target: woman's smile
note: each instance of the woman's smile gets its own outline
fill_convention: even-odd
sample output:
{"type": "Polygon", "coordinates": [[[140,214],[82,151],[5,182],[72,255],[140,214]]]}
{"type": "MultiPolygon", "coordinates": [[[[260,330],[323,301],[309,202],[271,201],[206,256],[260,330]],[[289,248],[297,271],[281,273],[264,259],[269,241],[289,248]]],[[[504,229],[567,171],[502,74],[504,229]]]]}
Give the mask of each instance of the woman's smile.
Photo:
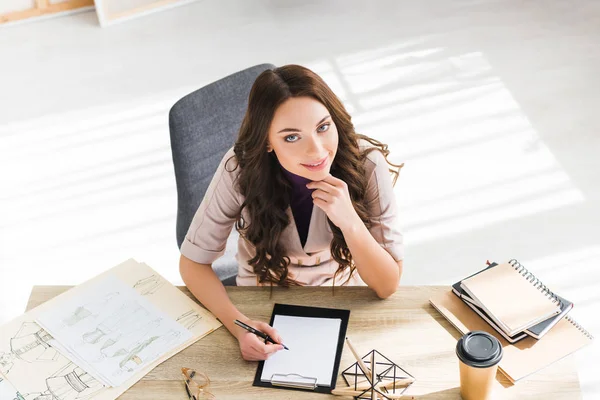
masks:
{"type": "Polygon", "coordinates": [[[328,156],[325,156],[324,158],[314,163],[306,164],[300,164],[309,170],[312,171],[318,171],[324,169],[328,164],[328,156]]]}

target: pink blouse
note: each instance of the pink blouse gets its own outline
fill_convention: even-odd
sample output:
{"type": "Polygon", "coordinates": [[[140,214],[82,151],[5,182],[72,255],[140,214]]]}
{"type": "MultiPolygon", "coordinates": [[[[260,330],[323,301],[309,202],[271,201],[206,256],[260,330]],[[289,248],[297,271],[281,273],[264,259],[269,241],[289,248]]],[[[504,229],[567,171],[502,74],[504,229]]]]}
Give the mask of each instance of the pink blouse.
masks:
{"type": "MultiPolygon", "coordinates": [[[[223,158],[193,219],[180,250],[184,256],[198,263],[211,264],[224,254],[227,239],[235,223],[235,219],[243,202],[243,197],[234,183],[239,173],[233,149],[230,149],[223,158]],[[225,169],[225,162],[233,157],[227,164],[225,169]]],[[[290,223],[281,234],[280,242],[290,258],[289,273],[291,278],[302,285],[321,286],[332,286],[333,276],[339,265],[331,258],[330,245],[333,235],[327,222],[327,215],[318,207],[313,207],[306,243],[302,246],[291,208],[287,208],[290,223]]],[[[388,165],[380,151],[374,150],[369,153],[366,160],[366,173],[369,178],[367,187],[368,209],[371,222],[370,232],[377,242],[397,261],[403,260],[403,237],[398,226],[398,209],[392,186],[392,180],[388,165]]],[[[258,278],[246,261],[255,255],[255,247],[240,236],[236,256],[238,266],[237,286],[259,285],[258,278]]],[[[346,283],[349,271],[336,275],[335,285],[346,283]]],[[[353,285],[365,285],[356,271],[348,284],[353,285]]],[[[360,145],[362,149],[372,144],[361,140],[360,145]]],[[[248,216],[245,209],[241,215],[247,220],[248,216]]]]}

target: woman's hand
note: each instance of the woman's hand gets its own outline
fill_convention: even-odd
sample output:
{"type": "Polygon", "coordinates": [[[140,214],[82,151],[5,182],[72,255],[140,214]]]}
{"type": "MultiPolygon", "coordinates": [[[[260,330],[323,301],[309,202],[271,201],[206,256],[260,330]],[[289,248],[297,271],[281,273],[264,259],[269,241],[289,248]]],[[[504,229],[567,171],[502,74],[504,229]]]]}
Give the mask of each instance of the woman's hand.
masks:
{"type": "Polygon", "coordinates": [[[344,232],[348,228],[357,223],[362,222],[355,210],[349,195],[347,184],[343,181],[330,175],[321,181],[314,181],[307,184],[307,188],[311,189],[315,189],[312,194],[313,199],[313,203],[324,211],[329,219],[339,228],[344,232]]]}
{"type": "MultiPolygon", "coordinates": [[[[242,356],[246,361],[258,361],[265,360],[270,356],[276,352],[283,349],[283,345],[269,343],[265,343],[263,339],[254,334],[239,327],[240,332],[237,336],[242,356]]],[[[250,321],[243,321],[248,325],[270,336],[274,340],[279,343],[282,343],[282,339],[277,331],[265,322],[249,320],[250,321]]]]}

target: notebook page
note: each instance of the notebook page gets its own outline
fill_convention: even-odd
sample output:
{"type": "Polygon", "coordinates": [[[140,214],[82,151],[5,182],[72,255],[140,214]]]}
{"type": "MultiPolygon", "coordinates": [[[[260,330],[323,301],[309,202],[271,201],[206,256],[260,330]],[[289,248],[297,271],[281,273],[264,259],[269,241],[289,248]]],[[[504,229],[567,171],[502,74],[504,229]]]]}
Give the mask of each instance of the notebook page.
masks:
{"type": "Polygon", "coordinates": [[[341,319],[319,318],[279,315],[274,315],[273,327],[279,332],[289,350],[280,350],[264,362],[263,370],[261,376],[262,381],[270,381],[273,375],[299,375],[304,377],[317,379],[317,385],[327,386],[331,384],[341,324],[341,319]]]}
{"type": "Polygon", "coordinates": [[[507,333],[511,336],[523,330],[560,312],[560,307],[517,271],[509,263],[504,263],[461,281],[463,285],[479,303],[488,310],[490,315],[494,316],[500,323],[505,325],[507,333]]]}

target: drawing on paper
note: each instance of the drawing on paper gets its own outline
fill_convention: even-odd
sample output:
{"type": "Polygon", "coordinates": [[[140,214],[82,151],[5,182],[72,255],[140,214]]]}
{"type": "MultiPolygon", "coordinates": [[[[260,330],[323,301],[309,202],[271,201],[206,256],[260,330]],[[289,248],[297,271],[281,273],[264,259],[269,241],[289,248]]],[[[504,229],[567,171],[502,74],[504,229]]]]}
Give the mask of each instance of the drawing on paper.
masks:
{"type": "Polygon", "coordinates": [[[23,400],[24,398],[8,381],[4,380],[0,374],[0,399],[7,400],[23,400]]]}
{"type": "Polygon", "coordinates": [[[18,391],[14,400],[53,400],[50,394],[45,396],[41,393],[30,393],[23,395],[21,395],[18,391]]]}
{"type": "Polygon", "coordinates": [[[198,322],[202,321],[202,316],[197,312],[193,310],[190,310],[178,317],[176,320],[185,327],[189,330],[196,326],[198,322]]]}
{"type": "Polygon", "coordinates": [[[155,274],[153,274],[145,278],[138,280],[132,287],[142,295],[148,295],[153,294],[159,290],[163,286],[165,282],[161,278],[161,277],[155,274]]]}
{"type": "Polygon", "coordinates": [[[22,396],[23,400],[82,400],[89,399],[105,387],[86,372],[72,363],[69,363],[46,379],[47,390],[43,392],[32,393],[28,393],[22,396]]]}
{"type": "MultiPolygon", "coordinates": [[[[47,332],[34,322],[24,322],[18,331],[10,340],[10,349],[13,356],[27,362],[49,362],[56,361],[60,355],[57,350],[52,347],[49,343],[53,338],[47,332]]],[[[3,369],[8,360],[3,359],[2,363],[3,369]]],[[[7,357],[4,354],[3,358],[7,357]]]]}
{"type": "Polygon", "coordinates": [[[145,338],[149,336],[154,329],[160,326],[162,319],[158,318],[147,322],[138,323],[137,325],[129,327],[126,331],[119,333],[117,337],[108,339],[100,349],[103,358],[108,356],[108,350],[116,344],[120,349],[115,352],[111,357],[115,357],[115,354],[120,351],[124,351],[123,348],[129,348],[135,345],[140,337],[145,338]]]}
{"type": "Polygon", "coordinates": [[[8,375],[11,369],[14,365],[14,354],[10,353],[0,352],[0,383],[3,379],[2,376],[4,375],[8,375]]]}
{"type": "MultiPolygon", "coordinates": [[[[99,281],[77,297],[72,297],[62,308],[56,307],[53,312],[40,315],[39,322],[53,334],[73,357],[73,361],[85,367],[101,381],[112,386],[118,386],[165,353],[183,343],[191,337],[191,333],[173,319],[163,313],[133,288],[113,275],[99,281]],[[100,303],[106,301],[100,311],[93,316],[76,311],[80,307],[87,309],[90,302],[100,303]],[[74,324],[66,324],[65,320],[71,318],[75,313],[83,316],[74,324]],[[118,295],[106,296],[114,292],[118,295]]],[[[138,289],[148,294],[151,289],[148,283],[152,279],[152,275],[138,281],[138,289]]],[[[158,284],[165,283],[154,281],[158,284]]]]}
{"type": "Polygon", "coordinates": [[[112,358],[119,358],[119,364],[120,371],[115,372],[119,376],[123,371],[132,372],[141,365],[149,361],[156,359],[161,353],[163,348],[171,346],[180,340],[181,333],[177,331],[171,330],[165,334],[148,337],[135,343],[130,348],[121,348],[111,355],[112,358]]]}
{"type": "Polygon", "coordinates": [[[63,320],[63,323],[67,326],[71,327],[87,318],[91,316],[97,317],[100,313],[115,296],[118,296],[118,291],[109,293],[98,301],[94,302],[90,302],[76,308],[68,317],[63,320]]]}
{"type": "Polygon", "coordinates": [[[85,400],[105,387],[104,385],[73,364],[51,345],[54,341],[53,337],[35,322],[31,321],[25,321],[15,324],[16,333],[5,336],[5,343],[11,349],[0,352],[0,372],[12,381],[20,390],[12,393],[10,399],[19,400],[85,400]],[[32,374],[26,372],[37,367],[25,366],[34,363],[42,363],[49,366],[40,368],[50,368],[46,375],[32,374]],[[15,370],[21,370],[13,377],[11,372],[20,362],[20,367],[15,370]]]}
{"type": "MultiPolygon", "coordinates": [[[[101,321],[93,330],[83,333],[82,338],[83,342],[90,344],[96,344],[104,340],[114,343],[119,340],[121,336],[125,336],[139,329],[140,325],[144,323],[146,318],[150,315],[148,311],[140,305],[136,303],[128,303],[120,305],[114,313],[101,321]]],[[[105,342],[104,347],[108,347],[105,342]]]]}
{"type": "MultiPolygon", "coordinates": [[[[19,391],[15,390],[11,392],[10,399],[50,399],[54,400],[61,399],[81,399],[84,397],[61,397],[47,393],[38,392],[40,390],[52,388],[47,385],[55,384],[57,380],[48,380],[55,375],[51,371],[59,371],[72,363],[53,346],[54,338],[34,321],[20,320],[13,324],[14,332],[5,331],[0,344],[3,351],[0,351],[0,370],[5,377],[11,380],[11,384],[18,385],[19,391]],[[39,373],[31,374],[32,369],[39,373]],[[40,374],[40,370],[47,371],[40,374]],[[36,363],[42,365],[32,366],[36,363]]],[[[96,386],[102,384],[95,381],[96,386]]]]}
{"type": "Polygon", "coordinates": [[[98,361],[109,356],[108,352],[114,347],[127,347],[137,340],[141,337],[147,337],[152,330],[160,326],[162,318],[157,318],[153,320],[149,320],[151,316],[147,309],[136,303],[127,303],[119,306],[117,311],[104,320],[93,329],[82,334],[82,342],[76,347],[80,348],[87,345],[96,345],[98,353],[94,359],[98,361]]]}

